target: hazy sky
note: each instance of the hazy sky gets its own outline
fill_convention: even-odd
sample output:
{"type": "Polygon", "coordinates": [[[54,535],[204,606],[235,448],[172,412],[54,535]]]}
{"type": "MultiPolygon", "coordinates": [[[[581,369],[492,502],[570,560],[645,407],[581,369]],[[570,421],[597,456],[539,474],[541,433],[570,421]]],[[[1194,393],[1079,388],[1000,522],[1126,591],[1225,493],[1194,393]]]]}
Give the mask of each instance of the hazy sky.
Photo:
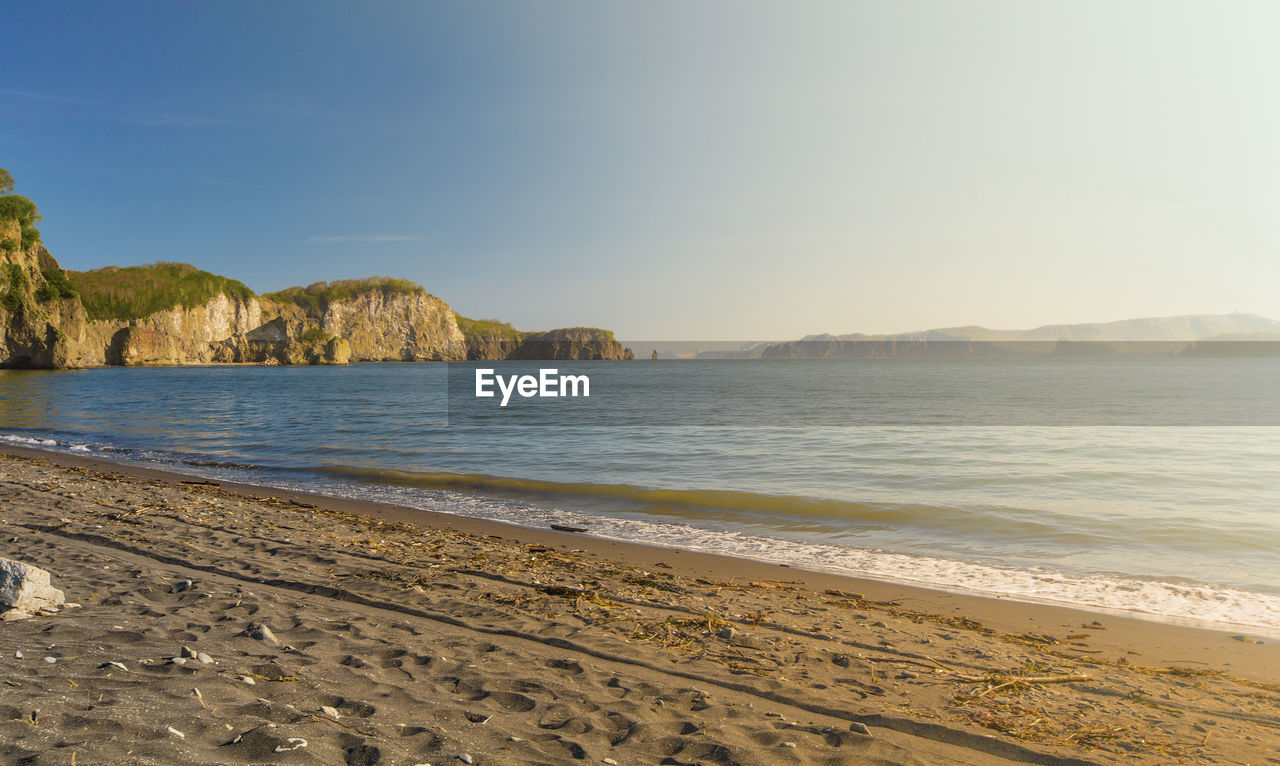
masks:
{"type": "Polygon", "coordinates": [[[1280,317],[1280,5],[1273,3],[1073,2],[601,2],[26,3],[6,5],[0,72],[0,162],[42,209],[46,244],[68,269],[180,259],[240,279],[261,292],[312,281],[379,274],[412,278],[468,316],[498,316],[528,330],[582,324],[610,327],[634,339],[784,339],[811,332],[894,331],[970,323],[999,327],[1236,310],[1280,317]]]}

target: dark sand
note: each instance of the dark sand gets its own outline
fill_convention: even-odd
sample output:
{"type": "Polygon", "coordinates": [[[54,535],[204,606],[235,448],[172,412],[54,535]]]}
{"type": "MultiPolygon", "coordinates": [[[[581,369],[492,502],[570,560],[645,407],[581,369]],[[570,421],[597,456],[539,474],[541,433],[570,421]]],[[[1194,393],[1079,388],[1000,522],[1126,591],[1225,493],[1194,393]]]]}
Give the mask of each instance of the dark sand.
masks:
{"type": "Polygon", "coordinates": [[[0,458],[0,555],[45,567],[78,608],[0,625],[0,761],[28,763],[433,763],[584,763],[1170,763],[1280,763],[1280,644],[1238,640],[1230,633],[929,590],[427,512],[239,485],[182,484],[191,477],[6,446],[0,458]],[[256,622],[268,624],[279,643],[241,635],[256,622]],[[213,661],[173,663],[185,646],[213,661]],[[187,578],[194,586],[173,594],[170,586],[187,578]]]}

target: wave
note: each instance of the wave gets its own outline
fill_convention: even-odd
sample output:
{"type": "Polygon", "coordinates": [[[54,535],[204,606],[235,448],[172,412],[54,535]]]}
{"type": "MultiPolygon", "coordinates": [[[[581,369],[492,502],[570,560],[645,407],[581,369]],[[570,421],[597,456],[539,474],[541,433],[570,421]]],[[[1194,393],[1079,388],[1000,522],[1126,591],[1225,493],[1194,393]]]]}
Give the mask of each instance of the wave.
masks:
{"type": "Polygon", "coordinates": [[[1280,547],[1280,538],[1260,533],[1254,526],[1220,521],[1211,529],[1195,525],[1195,520],[1180,517],[1164,519],[1111,519],[1102,514],[1072,515],[1047,510],[991,505],[966,504],[962,507],[931,504],[857,501],[715,489],[658,489],[625,484],[556,481],[441,471],[421,472],[357,466],[331,465],[303,469],[335,480],[516,498],[539,498],[556,501],[571,509],[594,510],[697,521],[756,522],[771,526],[804,525],[808,530],[836,537],[861,530],[922,530],[932,536],[981,537],[984,541],[1045,546],[1093,547],[1137,544],[1146,541],[1166,547],[1194,549],[1237,549],[1270,551],[1280,547]]]}

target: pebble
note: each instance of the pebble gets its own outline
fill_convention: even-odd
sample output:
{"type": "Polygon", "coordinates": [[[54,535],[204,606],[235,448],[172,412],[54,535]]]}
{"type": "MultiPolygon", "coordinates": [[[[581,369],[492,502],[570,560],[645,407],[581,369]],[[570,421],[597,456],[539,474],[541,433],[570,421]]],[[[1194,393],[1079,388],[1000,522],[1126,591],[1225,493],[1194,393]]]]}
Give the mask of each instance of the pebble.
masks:
{"type": "Polygon", "coordinates": [[[202,652],[197,652],[195,657],[200,663],[208,665],[214,662],[212,657],[206,653],[202,652]]]}
{"type": "Polygon", "coordinates": [[[169,593],[174,594],[180,593],[189,589],[194,585],[193,581],[189,579],[184,579],[173,584],[169,589],[169,593]]]}
{"type": "Polygon", "coordinates": [[[185,734],[182,732],[171,726],[166,729],[174,735],[180,738],[185,738],[185,734]]]}
{"type": "Polygon", "coordinates": [[[339,712],[333,707],[325,705],[320,707],[323,714],[336,721],[340,718],[339,712]]]}
{"type": "Polygon", "coordinates": [[[850,730],[856,733],[868,736],[871,736],[871,732],[865,724],[858,722],[853,722],[850,726],[850,730]]]}
{"type": "Polygon", "coordinates": [[[292,737],[287,739],[285,744],[276,746],[273,752],[286,752],[307,747],[308,743],[305,739],[297,737],[292,737]]]}
{"type": "Polygon", "coordinates": [[[184,658],[195,658],[196,656],[195,651],[184,645],[181,649],[180,656],[184,658]]]}
{"type": "Polygon", "coordinates": [[[731,640],[736,636],[736,632],[734,628],[730,627],[726,627],[717,632],[718,637],[724,640],[731,640]]]}
{"type": "Polygon", "coordinates": [[[473,759],[471,755],[467,753],[462,753],[458,755],[458,759],[467,764],[473,764],[473,759]]]}
{"type": "Polygon", "coordinates": [[[16,659],[23,659],[24,655],[20,650],[19,651],[15,651],[14,655],[16,659]]]}
{"type": "Polygon", "coordinates": [[[618,762],[611,758],[605,758],[601,760],[603,764],[607,764],[609,766],[617,766],[618,762]]]}
{"type": "Polygon", "coordinates": [[[115,661],[108,661],[103,663],[98,667],[101,669],[111,667],[115,667],[126,671],[128,670],[126,666],[121,662],[115,661]]]}
{"type": "Polygon", "coordinates": [[[57,662],[57,658],[51,656],[47,656],[43,659],[46,663],[53,664],[57,662]]]}
{"type": "Polygon", "coordinates": [[[796,743],[787,741],[781,743],[781,746],[787,748],[796,748],[796,743]]]}
{"type": "Polygon", "coordinates": [[[910,671],[903,671],[896,676],[900,679],[911,679],[918,678],[918,674],[910,671]]]}
{"type": "Polygon", "coordinates": [[[238,676],[238,680],[248,685],[255,685],[256,681],[251,677],[246,675],[238,676]]]}
{"type": "Polygon", "coordinates": [[[248,636],[257,640],[265,641],[275,645],[279,643],[276,637],[267,624],[251,624],[246,632],[248,636]]]}

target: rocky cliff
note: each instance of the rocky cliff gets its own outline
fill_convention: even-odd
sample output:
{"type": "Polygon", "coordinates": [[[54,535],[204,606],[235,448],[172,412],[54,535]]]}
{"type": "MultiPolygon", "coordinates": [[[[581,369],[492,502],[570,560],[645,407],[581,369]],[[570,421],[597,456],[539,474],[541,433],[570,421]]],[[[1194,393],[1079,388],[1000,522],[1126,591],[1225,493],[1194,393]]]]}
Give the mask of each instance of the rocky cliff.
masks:
{"type": "Polygon", "coordinates": [[[609,330],[581,327],[557,329],[543,332],[524,332],[516,330],[511,324],[492,319],[486,320],[473,320],[458,315],[457,322],[466,339],[466,359],[474,361],[521,360],[626,360],[635,359],[631,349],[623,347],[609,330]]]}
{"type": "Polygon", "coordinates": [[[269,294],[263,297],[264,309],[282,319],[285,332],[292,337],[300,337],[314,329],[350,341],[351,360],[371,362],[400,361],[460,361],[466,359],[465,339],[449,306],[417,285],[403,280],[372,278],[315,284],[269,294]]]}
{"type": "Polygon", "coordinates": [[[85,345],[87,325],[86,313],[61,268],[39,241],[23,245],[22,224],[16,219],[0,219],[0,367],[37,368],[77,367],[92,363],[92,353],[85,345]]]}
{"type": "Polygon", "coordinates": [[[0,367],[51,368],[111,365],[266,364],[344,364],[350,361],[460,361],[468,358],[629,359],[608,331],[575,328],[536,334],[519,333],[507,325],[505,334],[483,339],[464,337],[453,309],[418,285],[404,280],[377,278],[313,284],[259,296],[242,283],[180,263],[154,263],[143,266],[111,267],[84,272],[64,272],[39,240],[37,207],[24,196],[8,194],[13,184],[0,184],[0,367]]]}

